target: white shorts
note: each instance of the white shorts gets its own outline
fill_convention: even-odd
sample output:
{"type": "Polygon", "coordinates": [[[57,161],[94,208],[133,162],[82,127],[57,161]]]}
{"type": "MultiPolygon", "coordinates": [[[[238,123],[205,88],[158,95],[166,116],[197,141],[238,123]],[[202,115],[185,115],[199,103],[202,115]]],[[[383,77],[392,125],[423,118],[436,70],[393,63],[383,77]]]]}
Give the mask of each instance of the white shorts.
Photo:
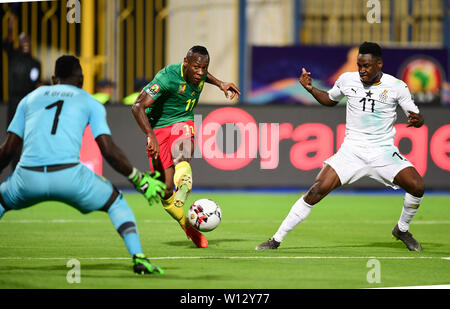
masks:
{"type": "Polygon", "coordinates": [[[381,146],[368,146],[354,145],[350,142],[344,142],[338,152],[324,162],[332,167],[336,172],[342,185],[350,184],[364,177],[369,177],[385,185],[399,190],[399,187],[393,183],[395,176],[402,170],[407,167],[413,166],[406,158],[401,155],[397,147],[393,145],[381,146]]]}

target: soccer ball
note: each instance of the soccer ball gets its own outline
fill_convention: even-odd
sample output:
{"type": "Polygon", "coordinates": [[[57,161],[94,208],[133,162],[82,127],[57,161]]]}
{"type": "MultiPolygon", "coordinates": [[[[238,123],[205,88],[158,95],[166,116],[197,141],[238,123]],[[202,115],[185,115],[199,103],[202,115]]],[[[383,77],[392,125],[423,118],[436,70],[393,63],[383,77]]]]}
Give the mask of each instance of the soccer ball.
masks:
{"type": "Polygon", "coordinates": [[[188,213],[190,224],[196,229],[203,232],[208,232],[214,230],[218,226],[221,221],[222,214],[221,209],[217,203],[209,199],[201,199],[194,202],[191,206],[188,213]]]}

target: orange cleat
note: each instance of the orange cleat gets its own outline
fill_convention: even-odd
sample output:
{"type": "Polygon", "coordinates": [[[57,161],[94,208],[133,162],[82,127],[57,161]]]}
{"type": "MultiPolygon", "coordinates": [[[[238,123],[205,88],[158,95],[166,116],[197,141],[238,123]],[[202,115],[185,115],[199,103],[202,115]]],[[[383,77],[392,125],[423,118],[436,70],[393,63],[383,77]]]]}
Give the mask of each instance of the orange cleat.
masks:
{"type": "Polygon", "coordinates": [[[198,248],[207,248],[208,246],[208,242],[205,236],[198,231],[192,226],[189,224],[185,231],[186,234],[188,238],[190,238],[198,248]]]}

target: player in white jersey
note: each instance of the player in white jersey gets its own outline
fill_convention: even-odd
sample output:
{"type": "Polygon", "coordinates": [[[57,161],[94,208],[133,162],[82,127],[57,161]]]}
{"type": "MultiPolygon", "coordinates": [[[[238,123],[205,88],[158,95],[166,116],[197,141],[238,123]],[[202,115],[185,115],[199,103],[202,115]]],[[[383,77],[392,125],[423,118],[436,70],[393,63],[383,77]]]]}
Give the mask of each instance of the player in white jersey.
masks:
{"type": "Polygon", "coordinates": [[[318,89],[312,86],[312,80],[309,73],[303,68],[299,81],[304,88],[310,92],[319,103],[326,106],[335,106],[342,98],[347,97],[346,128],[346,135],[343,143],[337,153],[324,162],[324,166],[316,178],[314,183],[306,193],[294,204],[289,213],[273,237],[257,246],[256,250],[276,249],[291,230],[308,216],[313,206],[333,190],[343,185],[350,184],[364,177],[369,177],[396,189],[401,188],[406,191],[401,216],[392,232],[393,236],[403,241],[410,251],[423,251],[422,246],[414,239],[409,231],[409,225],[416,213],[424,195],[424,185],[423,180],[411,163],[399,153],[398,148],[394,146],[395,129],[394,124],[397,118],[396,109],[399,104],[408,118],[408,127],[420,127],[424,124],[424,120],[413,100],[406,84],[392,76],[382,72],[383,61],[381,48],[375,43],[365,42],[360,46],[357,60],[358,72],[348,72],[341,75],[335,83],[333,88],[327,92],[318,89]]]}

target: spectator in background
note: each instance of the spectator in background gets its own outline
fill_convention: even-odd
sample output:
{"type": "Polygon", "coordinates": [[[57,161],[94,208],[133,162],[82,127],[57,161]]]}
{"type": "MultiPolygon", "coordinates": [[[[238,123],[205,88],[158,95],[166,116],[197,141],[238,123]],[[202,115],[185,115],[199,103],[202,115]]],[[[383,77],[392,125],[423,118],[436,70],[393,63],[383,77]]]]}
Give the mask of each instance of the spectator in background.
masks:
{"type": "Polygon", "coordinates": [[[127,96],[123,99],[123,104],[126,105],[133,105],[134,103],[138,97],[141,91],[149,82],[149,81],[143,78],[136,80],[134,86],[134,92],[127,96]]]}
{"type": "MultiPolygon", "coordinates": [[[[8,37],[2,41],[2,46],[8,55],[8,65],[9,97],[7,115],[7,127],[12,120],[20,100],[40,85],[41,69],[41,64],[39,60],[35,59],[31,56],[31,41],[29,35],[22,32],[19,36],[19,49],[17,50],[13,48],[13,26],[16,18],[14,14],[11,14],[8,20],[8,37]]],[[[20,155],[16,155],[11,161],[12,171],[17,164],[20,155]]]]}
{"type": "Polygon", "coordinates": [[[115,83],[107,79],[102,79],[104,80],[99,81],[97,85],[96,93],[92,96],[104,105],[110,105],[111,103],[111,99],[113,95],[115,88],[115,83]]]}

